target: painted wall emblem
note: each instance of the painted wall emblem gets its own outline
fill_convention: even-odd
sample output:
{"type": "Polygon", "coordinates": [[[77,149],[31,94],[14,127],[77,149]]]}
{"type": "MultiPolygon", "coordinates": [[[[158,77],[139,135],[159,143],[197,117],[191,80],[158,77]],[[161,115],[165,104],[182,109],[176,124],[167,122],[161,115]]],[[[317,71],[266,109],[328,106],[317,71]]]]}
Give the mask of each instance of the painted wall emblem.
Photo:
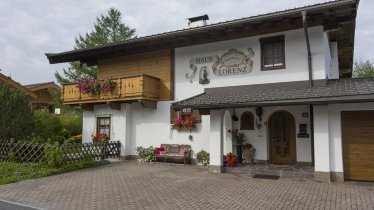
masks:
{"type": "Polygon", "coordinates": [[[203,66],[200,70],[199,75],[199,83],[202,84],[208,84],[210,83],[209,74],[208,69],[207,71],[207,66],[203,66]]]}
{"type": "Polygon", "coordinates": [[[254,53],[251,47],[248,50],[248,55],[247,55],[241,51],[235,49],[231,49],[224,53],[219,60],[212,65],[213,73],[218,76],[235,75],[242,74],[246,74],[251,72],[253,67],[253,61],[250,59],[254,57],[254,53]]]}
{"type": "MultiPolygon", "coordinates": [[[[196,58],[192,58],[190,61],[190,68],[193,73],[186,74],[186,78],[192,83],[197,73],[198,68],[197,65],[202,64],[212,63],[212,70],[215,76],[225,76],[242,74],[246,74],[251,72],[253,67],[253,62],[252,58],[254,57],[254,52],[252,48],[248,48],[246,53],[236,49],[230,49],[220,57],[217,55],[208,56],[196,58]]],[[[200,70],[199,75],[199,84],[209,84],[210,81],[209,76],[209,70],[207,66],[203,66],[200,70]],[[205,77],[203,76],[205,71],[205,77]]]]}

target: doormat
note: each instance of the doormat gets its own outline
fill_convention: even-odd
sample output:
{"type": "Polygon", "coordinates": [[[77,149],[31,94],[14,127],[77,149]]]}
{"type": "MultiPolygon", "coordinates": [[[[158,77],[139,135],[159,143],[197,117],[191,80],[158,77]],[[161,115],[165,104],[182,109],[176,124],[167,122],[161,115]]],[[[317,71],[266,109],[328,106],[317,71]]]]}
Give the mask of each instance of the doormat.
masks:
{"type": "Polygon", "coordinates": [[[280,176],[274,175],[268,175],[256,174],[252,177],[254,178],[269,179],[273,180],[277,180],[281,177],[280,176]]]}

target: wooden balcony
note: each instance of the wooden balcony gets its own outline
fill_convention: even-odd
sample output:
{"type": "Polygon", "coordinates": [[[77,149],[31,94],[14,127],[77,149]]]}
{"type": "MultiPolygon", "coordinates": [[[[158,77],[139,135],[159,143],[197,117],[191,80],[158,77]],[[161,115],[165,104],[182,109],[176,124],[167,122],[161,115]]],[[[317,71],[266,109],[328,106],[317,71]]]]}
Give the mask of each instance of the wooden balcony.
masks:
{"type": "Polygon", "coordinates": [[[102,103],[119,102],[137,102],[150,103],[157,102],[159,98],[160,79],[155,77],[143,74],[144,75],[139,75],[112,79],[116,84],[113,90],[109,93],[101,93],[97,95],[87,94],[81,93],[80,88],[75,84],[68,84],[63,86],[62,93],[62,100],[64,104],[81,104],[85,105],[102,103]]]}

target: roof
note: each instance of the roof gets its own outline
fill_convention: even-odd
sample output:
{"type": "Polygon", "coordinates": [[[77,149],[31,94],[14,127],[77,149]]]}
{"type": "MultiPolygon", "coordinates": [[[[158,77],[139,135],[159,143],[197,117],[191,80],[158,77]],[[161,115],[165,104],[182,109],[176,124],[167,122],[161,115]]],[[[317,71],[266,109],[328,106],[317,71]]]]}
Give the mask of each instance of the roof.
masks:
{"type": "Polygon", "coordinates": [[[12,78],[4,75],[5,74],[0,73],[0,84],[3,83],[10,85],[10,86],[23,92],[27,95],[33,98],[37,98],[37,95],[30,90],[23,86],[19,83],[11,79],[12,78]]]}
{"type": "MultiPolygon", "coordinates": [[[[45,53],[51,64],[76,61],[80,61],[89,65],[96,65],[99,59],[111,57],[165,49],[171,49],[180,47],[219,41],[264,34],[269,33],[269,28],[274,29],[274,25],[283,24],[282,30],[292,30],[292,28],[301,28],[301,11],[307,11],[308,17],[308,26],[326,24],[326,30],[331,29],[347,30],[347,36],[340,35],[337,37],[342,37],[347,40],[344,45],[338,45],[344,47],[343,52],[350,56],[342,60],[347,60],[347,69],[351,69],[353,57],[354,24],[359,0],[336,0],[318,4],[264,14],[207,25],[199,27],[190,28],[135,38],[121,42],[107,45],[58,53],[45,53]],[[354,22],[348,28],[341,27],[340,23],[354,22]]],[[[340,64],[339,66],[345,66],[340,64]]]]}
{"type": "Polygon", "coordinates": [[[61,90],[61,87],[56,84],[52,81],[53,82],[48,82],[32,84],[24,85],[24,86],[32,91],[35,91],[43,89],[52,88],[56,89],[57,90],[61,90]]]}
{"type": "Polygon", "coordinates": [[[204,15],[195,17],[187,18],[190,22],[193,22],[201,20],[209,20],[209,16],[206,14],[204,15]]]}
{"type": "Polygon", "coordinates": [[[320,104],[374,101],[374,78],[365,78],[363,79],[348,79],[322,80],[317,82],[324,85],[309,87],[307,81],[280,83],[263,84],[259,85],[233,86],[229,87],[207,88],[204,93],[192,97],[172,104],[175,109],[189,108],[204,109],[225,108],[229,108],[255,106],[293,105],[310,104],[320,104]]]}

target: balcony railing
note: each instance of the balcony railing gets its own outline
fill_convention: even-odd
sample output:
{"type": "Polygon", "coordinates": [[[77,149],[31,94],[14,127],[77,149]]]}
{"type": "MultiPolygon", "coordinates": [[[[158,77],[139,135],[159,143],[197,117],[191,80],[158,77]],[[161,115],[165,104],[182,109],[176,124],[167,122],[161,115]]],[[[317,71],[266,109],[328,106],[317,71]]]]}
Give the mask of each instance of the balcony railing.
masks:
{"type": "Polygon", "coordinates": [[[62,100],[64,104],[76,104],[93,103],[97,103],[117,101],[128,101],[145,100],[156,101],[159,99],[160,79],[155,77],[142,74],[144,75],[140,75],[118,78],[112,79],[116,84],[113,90],[109,93],[102,93],[95,95],[89,94],[83,94],[77,84],[68,84],[63,86],[62,95],[62,100]]]}

